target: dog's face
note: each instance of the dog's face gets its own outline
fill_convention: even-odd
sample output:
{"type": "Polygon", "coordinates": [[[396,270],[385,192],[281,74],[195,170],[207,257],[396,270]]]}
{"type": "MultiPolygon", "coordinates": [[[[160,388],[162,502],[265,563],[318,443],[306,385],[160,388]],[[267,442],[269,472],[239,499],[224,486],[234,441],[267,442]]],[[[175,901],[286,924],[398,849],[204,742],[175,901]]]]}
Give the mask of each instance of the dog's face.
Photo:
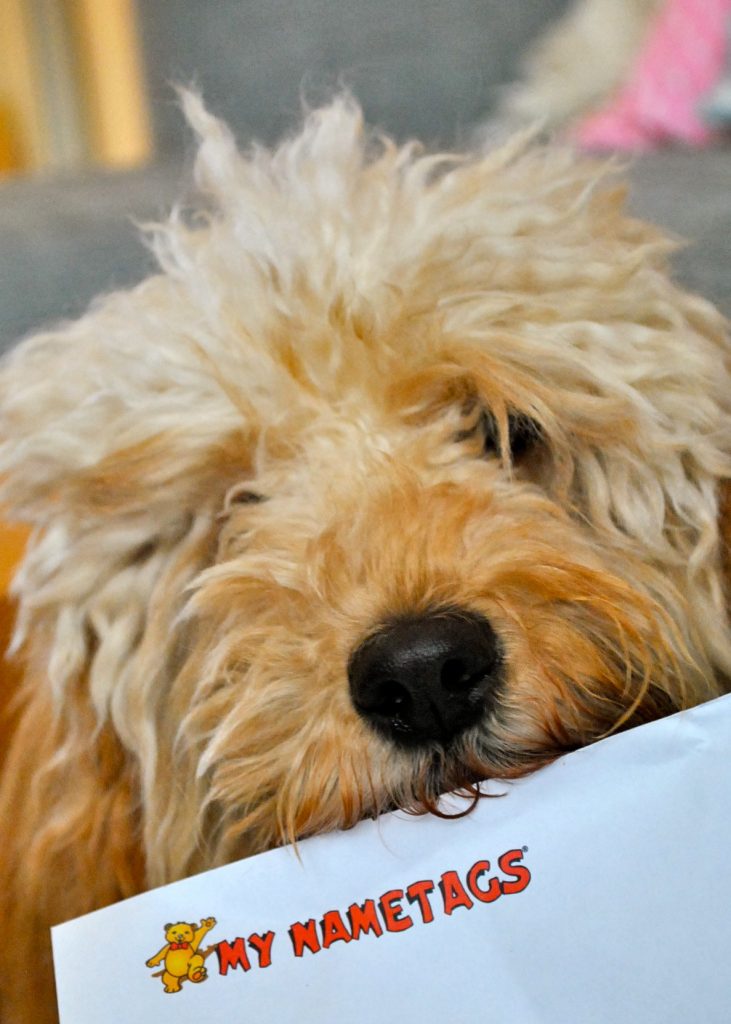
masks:
{"type": "Polygon", "coordinates": [[[485,777],[514,778],[581,744],[712,696],[731,661],[723,600],[717,482],[730,473],[727,352],[721,320],[707,305],[678,291],[661,272],[665,244],[653,231],[624,217],[619,198],[565,154],[508,152],[476,162],[438,162],[388,145],[367,158],[357,115],[342,104],[312,119],[302,136],[273,155],[236,156],[226,132],[189,100],[190,114],[204,137],[198,178],[218,206],[202,224],[170,223],[155,235],[164,273],[129,296],[114,296],[67,333],[29,341],[6,370],[6,419],[15,436],[6,498],[46,527],[23,575],[24,617],[51,644],[50,677],[73,733],[74,706],[85,704],[117,737],[138,771],[151,881],[356,820],[393,806],[434,808],[438,794],[485,777]]]}

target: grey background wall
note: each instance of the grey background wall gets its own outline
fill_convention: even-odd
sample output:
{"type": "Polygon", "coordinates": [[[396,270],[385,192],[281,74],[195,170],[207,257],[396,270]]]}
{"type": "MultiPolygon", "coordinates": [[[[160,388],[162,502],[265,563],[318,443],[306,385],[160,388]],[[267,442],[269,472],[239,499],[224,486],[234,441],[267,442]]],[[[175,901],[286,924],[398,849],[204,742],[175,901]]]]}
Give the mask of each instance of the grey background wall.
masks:
{"type": "MultiPolygon", "coordinates": [[[[570,0],[137,0],[158,144],[158,158],[150,168],[128,174],[97,174],[36,182],[20,181],[0,187],[0,350],[43,325],[79,315],[96,293],[136,283],[153,269],[151,257],[140,241],[134,221],[163,217],[185,185],[191,142],[170,83],[195,83],[202,89],[210,108],[230,121],[243,145],[255,137],[270,142],[298,123],[302,94],[314,105],[343,82],[357,94],[369,120],[401,138],[417,136],[432,144],[450,145],[489,111],[501,85],[517,76],[520,54],[570,0]]],[[[693,240],[694,245],[680,253],[675,264],[680,279],[731,312],[731,148],[707,152],[687,151],[661,152],[642,159],[631,170],[633,210],[693,240]]]]}

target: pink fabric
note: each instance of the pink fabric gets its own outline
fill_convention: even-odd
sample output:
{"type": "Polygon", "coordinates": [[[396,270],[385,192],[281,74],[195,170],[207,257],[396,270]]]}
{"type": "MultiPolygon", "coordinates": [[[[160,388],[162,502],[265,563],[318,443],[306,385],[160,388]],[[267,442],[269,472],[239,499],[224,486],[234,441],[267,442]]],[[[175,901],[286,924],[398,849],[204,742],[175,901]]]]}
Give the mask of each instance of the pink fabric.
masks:
{"type": "Polygon", "coordinates": [[[644,44],[628,82],[605,108],[582,122],[575,137],[580,146],[593,150],[647,150],[668,141],[676,140],[693,145],[704,145],[712,136],[697,114],[698,103],[720,79],[724,65],[727,19],[731,13],[731,0],[667,0],[644,44]]]}

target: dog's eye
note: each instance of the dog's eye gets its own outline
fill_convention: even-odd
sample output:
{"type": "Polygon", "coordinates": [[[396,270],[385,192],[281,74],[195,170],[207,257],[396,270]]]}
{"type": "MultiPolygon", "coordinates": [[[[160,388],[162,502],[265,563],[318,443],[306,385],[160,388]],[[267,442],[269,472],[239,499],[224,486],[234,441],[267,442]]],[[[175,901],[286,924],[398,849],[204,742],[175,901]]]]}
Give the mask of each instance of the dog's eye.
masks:
{"type": "Polygon", "coordinates": [[[229,504],[257,504],[266,500],[264,496],[256,492],[249,490],[236,491],[229,496],[229,504]]]}
{"type": "MultiPolygon", "coordinates": [[[[530,417],[522,413],[509,413],[508,418],[508,439],[512,461],[518,461],[533,448],[540,439],[541,433],[539,425],[530,417]]],[[[483,451],[485,455],[499,455],[500,451],[499,429],[496,419],[489,410],[483,409],[480,415],[479,426],[483,440],[483,451]]]]}
{"type": "Polygon", "coordinates": [[[530,417],[520,413],[509,415],[509,441],[513,459],[517,461],[535,447],[542,437],[541,429],[537,422],[530,417]]]}
{"type": "Polygon", "coordinates": [[[237,485],[228,492],[225,498],[223,509],[220,514],[223,519],[228,515],[234,506],[249,505],[254,505],[266,501],[266,496],[243,485],[237,485]]]}

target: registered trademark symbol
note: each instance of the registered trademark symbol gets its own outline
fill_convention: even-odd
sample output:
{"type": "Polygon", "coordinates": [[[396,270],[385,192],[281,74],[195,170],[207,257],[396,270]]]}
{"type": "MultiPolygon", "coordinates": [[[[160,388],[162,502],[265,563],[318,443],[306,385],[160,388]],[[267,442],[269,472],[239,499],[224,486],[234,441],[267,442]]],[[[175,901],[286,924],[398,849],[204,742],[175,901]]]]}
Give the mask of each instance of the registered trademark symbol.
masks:
{"type": "Polygon", "coordinates": [[[522,852],[525,853],[529,852],[528,851],[528,847],[527,846],[523,846],[522,848],[522,852]]]}

